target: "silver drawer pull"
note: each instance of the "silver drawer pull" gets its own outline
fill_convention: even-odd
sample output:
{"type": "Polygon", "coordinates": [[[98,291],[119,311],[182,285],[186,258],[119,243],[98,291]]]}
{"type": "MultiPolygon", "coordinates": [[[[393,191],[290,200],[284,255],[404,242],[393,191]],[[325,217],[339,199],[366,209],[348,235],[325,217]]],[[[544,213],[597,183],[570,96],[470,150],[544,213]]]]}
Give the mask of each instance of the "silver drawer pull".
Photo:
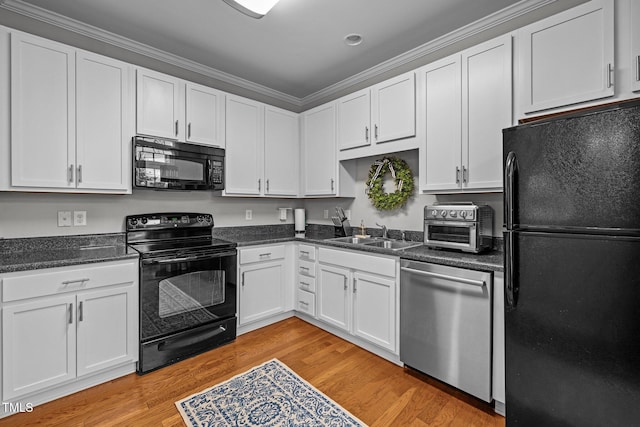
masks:
{"type": "Polygon", "coordinates": [[[308,307],[309,305],[309,303],[304,301],[299,301],[299,304],[303,305],[308,307]]]}
{"type": "Polygon", "coordinates": [[[271,256],[271,253],[262,253],[264,254],[259,254],[259,257],[267,257],[271,256]]]}
{"type": "Polygon", "coordinates": [[[307,267],[301,266],[299,267],[301,271],[302,270],[309,272],[311,270],[307,267]]]}
{"type": "Polygon", "coordinates": [[[304,254],[307,258],[308,257],[310,253],[308,252],[310,251],[300,251],[300,254],[304,254]]]}
{"type": "Polygon", "coordinates": [[[88,278],[80,278],[82,279],[70,280],[69,280],[61,282],[62,285],[65,286],[75,283],[79,283],[82,284],[85,282],[87,282],[91,280],[88,278]]]}
{"type": "Polygon", "coordinates": [[[310,284],[305,282],[300,282],[300,286],[301,285],[305,287],[310,287],[310,284]]]}

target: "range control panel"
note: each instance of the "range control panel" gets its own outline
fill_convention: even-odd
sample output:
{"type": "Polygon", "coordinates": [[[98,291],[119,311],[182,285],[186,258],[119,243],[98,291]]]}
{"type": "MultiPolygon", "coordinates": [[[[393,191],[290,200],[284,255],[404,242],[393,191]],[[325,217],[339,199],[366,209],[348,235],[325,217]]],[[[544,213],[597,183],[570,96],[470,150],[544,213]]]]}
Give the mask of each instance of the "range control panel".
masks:
{"type": "Polygon", "coordinates": [[[164,228],[204,227],[213,227],[213,216],[209,214],[191,213],[160,213],[158,214],[150,214],[132,215],[126,217],[126,228],[128,231],[137,229],[164,228]]]}

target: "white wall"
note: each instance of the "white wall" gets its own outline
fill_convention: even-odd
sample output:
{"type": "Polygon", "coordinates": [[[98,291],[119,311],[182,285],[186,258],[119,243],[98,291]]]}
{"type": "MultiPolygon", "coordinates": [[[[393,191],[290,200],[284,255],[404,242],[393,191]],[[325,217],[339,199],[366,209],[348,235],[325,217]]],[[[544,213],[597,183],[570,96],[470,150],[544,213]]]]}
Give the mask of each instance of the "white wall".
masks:
{"type": "MultiPolygon", "coordinates": [[[[424,206],[436,202],[471,201],[490,205],[494,210],[494,236],[502,236],[503,204],[502,193],[467,194],[447,195],[417,195],[418,179],[418,154],[416,150],[392,154],[406,161],[413,173],[416,193],[402,209],[391,211],[379,211],[374,208],[365,192],[366,182],[368,178],[368,173],[372,163],[383,156],[370,157],[356,160],[357,164],[356,181],[356,199],[307,200],[305,204],[307,221],[313,223],[332,224],[331,219],[323,219],[324,210],[329,210],[329,217],[335,214],[335,207],[340,206],[351,211],[351,226],[359,226],[362,219],[366,227],[376,227],[376,223],[384,224],[391,229],[395,229],[419,231],[423,231],[423,212],[424,206]]],[[[388,192],[395,191],[392,181],[385,181],[384,189],[388,192]]],[[[384,178],[391,178],[388,172],[384,178]]]]}

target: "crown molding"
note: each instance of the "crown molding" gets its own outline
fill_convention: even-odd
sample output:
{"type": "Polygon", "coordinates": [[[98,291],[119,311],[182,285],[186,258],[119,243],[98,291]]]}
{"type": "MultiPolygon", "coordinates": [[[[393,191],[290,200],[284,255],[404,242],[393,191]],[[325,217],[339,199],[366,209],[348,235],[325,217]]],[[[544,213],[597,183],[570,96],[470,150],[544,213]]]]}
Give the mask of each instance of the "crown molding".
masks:
{"type": "Polygon", "coordinates": [[[0,9],[5,9],[55,26],[87,37],[191,71],[297,106],[304,110],[305,106],[320,100],[329,98],[355,85],[395,69],[405,64],[421,58],[453,44],[559,0],[524,0],[436,39],[388,60],[366,70],[302,98],[290,95],[179,56],[172,54],[64,16],[18,0],[0,0],[0,9]]]}

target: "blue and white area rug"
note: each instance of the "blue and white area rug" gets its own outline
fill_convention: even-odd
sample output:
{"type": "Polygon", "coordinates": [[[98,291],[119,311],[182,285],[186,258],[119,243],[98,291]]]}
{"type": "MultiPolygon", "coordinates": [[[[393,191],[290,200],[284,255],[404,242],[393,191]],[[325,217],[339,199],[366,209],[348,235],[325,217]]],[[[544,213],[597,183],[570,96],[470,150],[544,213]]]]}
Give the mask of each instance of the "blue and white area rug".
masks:
{"type": "Polygon", "coordinates": [[[349,426],[367,426],[364,423],[301,378],[280,361],[273,359],[263,364],[220,384],[177,402],[177,407],[188,426],[210,426],[215,427],[238,426],[246,427],[261,426],[330,426],[334,427],[349,426]]]}

